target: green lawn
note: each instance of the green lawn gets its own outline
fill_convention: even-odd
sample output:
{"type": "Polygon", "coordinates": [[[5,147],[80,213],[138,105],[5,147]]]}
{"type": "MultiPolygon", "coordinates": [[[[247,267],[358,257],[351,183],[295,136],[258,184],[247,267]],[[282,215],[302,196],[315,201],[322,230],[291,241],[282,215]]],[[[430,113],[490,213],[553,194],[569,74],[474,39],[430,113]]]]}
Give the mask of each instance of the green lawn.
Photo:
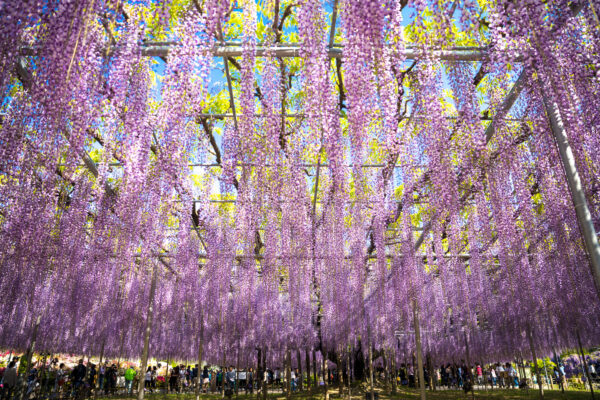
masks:
{"type": "MultiPolygon", "coordinates": [[[[511,400],[526,399],[539,399],[539,392],[533,389],[525,390],[514,389],[512,390],[476,391],[474,395],[470,393],[467,395],[462,391],[453,390],[449,391],[444,390],[435,392],[427,391],[427,399],[438,400],[498,399],[507,399],[511,400]]],[[[568,390],[564,394],[560,391],[556,390],[552,391],[548,390],[544,392],[544,399],[569,400],[578,400],[591,399],[591,395],[589,392],[576,390],[568,390]]],[[[378,390],[380,400],[407,399],[420,399],[419,392],[413,389],[400,389],[396,395],[392,396],[384,393],[378,390]]],[[[152,400],[195,400],[195,395],[191,393],[185,394],[146,394],[145,398],[152,400]]],[[[303,392],[294,394],[291,399],[295,400],[324,399],[324,393],[322,392],[303,392]]],[[[238,396],[233,395],[232,400],[257,400],[256,394],[250,395],[239,394],[238,396]]],[[[331,400],[338,399],[347,399],[347,396],[340,396],[338,390],[329,390],[329,397],[331,400]]],[[[364,391],[357,389],[352,394],[352,399],[355,400],[365,399],[364,391]]],[[[212,399],[216,400],[222,398],[220,394],[201,394],[200,399],[212,399]]],[[[285,400],[285,396],[280,393],[269,394],[269,400],[285,400]]]]}
{"type": "MultiPolygon", "coordinates": [[[[467,396],[464,392],[454,390],[448,391],[427,392],[427,398],[432,400],[469,399],[473,398],[478,399],[539,399],[539,391],[531,389],[527,390],[511,389],[507,390],[481,391],[475,391],[475,394],[469,393],[467,396]]],[[[559,390],[549,391],[544,390],[544,399],[578,400],[591,399],[590,393],[588,392],[574,390],[563,393],[559,390]]],[[[380,396],[381,399],[419,399],[419,393],[415,390],[405,390],[401,391],[398,395],[393,397],[389,396],[380,396]]]]}

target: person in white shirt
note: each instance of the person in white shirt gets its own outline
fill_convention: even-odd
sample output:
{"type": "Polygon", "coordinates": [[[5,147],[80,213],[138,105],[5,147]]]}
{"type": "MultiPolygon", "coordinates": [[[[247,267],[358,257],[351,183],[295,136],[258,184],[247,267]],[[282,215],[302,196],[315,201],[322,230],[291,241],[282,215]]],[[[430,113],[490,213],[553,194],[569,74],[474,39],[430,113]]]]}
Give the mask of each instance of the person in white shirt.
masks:
{"type": "Polygon", "coordinates": [[[67,379],[67,374],[65,368],[65,364],[61,362],[59,368],[56,373],[55,387],[54,391],[62,391],[62,389],[67,379]]]}
{"type": "Polygon", "coordinates": [[[511,388],[515,388],[516,384],[517,381],[518,383],[518,377],[517,372],[513,366],[509,363],[507,363],[507,367],[509,378],[509,384],[511,388]]]}
{"type": "Polygon", "coordinates": [[[149,365],[145,374],[145,379],[144,383],[145,385],[145,389],[151,391],[149,392],[153,392],[152,385],[152,367],[150,366],[149,365]]]}
{"type": "Polygon", "coordinates": [[[595,374],[596,372],[594,365],[591,363],[588,364],[588,369],[590,374],[595,374]]]}
{"type": "Polygon", "coordinates": [[[292,370],[291,373],[290,383],[291,391],[294,392],[296,391],[296,375],[294,370],[292,370]]]}
{"type": "Polygon", "coordinates": [[[500,387],[504,387],[506,384],[506,372],[502,364],[498,364],[497,368],[497,372],[499,377],[499,385],[500,387]]]}
{"type": "Polygon", "coordinates": [[[490,369],[490,374],[492,386],[492,388],[496,385],[497,377],[496,372],[493,366],[491,366],[490,369]]]}
{"type": "Polygon", "coordinates": [[[109,363],[105,362],[105,364],[100,364],[99,370],[99,374],[98,378],[99,382],[99,391],[103,390],[104,386],[105,376],[107,365],[109,363]]]}
{"type": "Polygon", "coordinates": [[[274,377],[275,385],[277,386],[281,386],[281,376],[280,372],[278,368],[276,368],[274,372],[274,377]]]}

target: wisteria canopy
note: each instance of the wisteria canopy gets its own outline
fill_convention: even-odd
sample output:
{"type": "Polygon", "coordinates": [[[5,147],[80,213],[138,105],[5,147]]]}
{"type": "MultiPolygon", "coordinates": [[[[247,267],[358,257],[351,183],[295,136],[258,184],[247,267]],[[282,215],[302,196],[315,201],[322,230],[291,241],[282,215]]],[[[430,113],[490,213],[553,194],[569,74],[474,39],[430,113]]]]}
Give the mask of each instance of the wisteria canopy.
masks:
{"type": "Polygon", "coordinates": [[[419,320],[423,350],[439,363],[470,357],[481,362],[511,359],[516,354],[528,354],[532,342],[540,355],[576,345],[578,335],[585,346],[600,344],[600,309],[589,242],[577,213],[555,130],[557,118],[570,147],[594,234],[600,227],[600,2],[596,0],[325,0],[0,0],[0,294],[0,348],[27,349],[37,329],[36,350],[140,358],[148,323],[150,357],[197,360],[199,345],[207,362],[256,365],[256,349],[264,349],[269,360],[279,363],[288,349],[342,355],[350,349],[382,349],[402,359],[415,349],[414,323],[419,320]]]}

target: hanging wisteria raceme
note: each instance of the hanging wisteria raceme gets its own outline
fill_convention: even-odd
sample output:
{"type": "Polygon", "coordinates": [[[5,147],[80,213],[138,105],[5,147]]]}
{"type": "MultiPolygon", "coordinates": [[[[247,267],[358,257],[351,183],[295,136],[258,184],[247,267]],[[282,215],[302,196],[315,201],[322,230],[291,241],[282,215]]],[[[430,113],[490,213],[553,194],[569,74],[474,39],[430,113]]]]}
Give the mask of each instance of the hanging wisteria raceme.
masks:
{"type": "Polygon", "coordinates": [[[328,1],[230,1],[182,2],[65,0],[0,2],[0,90],[2,94],[0,136],[0,347],[25,350],[35,341],[36,350],[134,359],[142,356],[145,327],[150,318],[149,357],[256,366],[262,356],[271,365],[283,365],[289,350],[294,366],[307,355],[342,365],[348,354],[364,363],[370,349],[402,363],[416,348],[414,333],[419,323],[424,354],[437,364],[468,358],[482,362],[509,360],[517,354],[530,354],[530,336],[539,355],[576,346],[579,336],[584,346],[598,345],[600,302],[546,105],[554,103],[562,119],[596,229],[600,229],[599,28],[593,2],[496,0],[483,13],[476,2],[338,1],[335,13],[328,1]],[[298,47],[297,58],[284,58],[281,50],[292,40],[298,47]]]}

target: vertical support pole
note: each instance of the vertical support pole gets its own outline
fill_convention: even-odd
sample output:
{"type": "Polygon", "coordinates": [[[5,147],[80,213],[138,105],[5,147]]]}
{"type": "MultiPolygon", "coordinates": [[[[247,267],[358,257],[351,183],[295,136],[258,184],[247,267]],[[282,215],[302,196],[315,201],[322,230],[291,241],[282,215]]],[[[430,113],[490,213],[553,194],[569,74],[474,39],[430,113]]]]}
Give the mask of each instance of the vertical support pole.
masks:
{"type": "Polygon", "coordinates": [[[347,354],[347,374],[348,380],[347,378],[348,388],[348,399],[350,400],[351,398],[351,390],[352,378],[351,359],[351,349],[349,346],[347,354]]]}
{"type": "MultiPolygon", "coordinates": [[[[415,387],[416,388],[417,388],[418,380],[418,368],[416,365],[416,350],[412,351],[411,352],[411,362],[410,364],[413,368],[413,376],[415,387]]],[[[407,377],[408,375],[408,368],[407,366],[407,377]]],[[[409,386],[410,384],[410,378],[409,380],[409,386]]],[[[408,366],[408,363],[406,365],[408,366]]]]}
{"type": "Polygon", "coordinates": [[[313,347],[312,353],[313,369],[313,381],[315,388],[318,388],[318,383],[317,366],[316,355],[316,351],[313,347]]]}
{"type": "MultiPolygon", "coordinates": [[[[200,400],[200,390],[203,384],[201,372],[202,370],[203,344],[204,328],[203,314],[201,310],[200,317],[200,328],[198,348],[198,366],[196,380],[197,380],[196,385],[196,400],[200,400]]],[[[207,391],[208,393],[208,388],[207,391]]]]}
{"type": "MultiPolygon", "coordinates": [[[[90,362],[91,356],[88,352],[87,363],[85,364],[86,366],[86,371],[84,380],[87,381],[89,380],[90,369],[90,362]]],[[[44,362],[45,364],[45,359],[44,362]]],[[[91,388],[90,389],[91,391],[91,388]]]]}
{"type": "Polygon", "coordinates": [[[165,378],[166,388],[166,393],[169,393],[170,391],[169,366],[170,361],[167,357],[166,366],[165,378]]]}
{"type": "Polygon", "coordinates": [[[268,386],[268,376],[266,366],[266,361],[267,347],[265,347],[263,351],[263,369],[265,376],[265,380],[263,383],[263,400],[267,400],[268,386]]]}
{"type": "Polygon", "coordinates": [[[466,330],[464,332],[465,347],[466,355],[466,359],[467,367],[466,365],[467,370],[465,372],[468,379],[472,376],[471,372],[471,368],[470,351],[468,337],[466,330]]]}
{"type": "Polygon", "coordinates": [[[579,225],[590,260],[590,267],[595,283],[597,293],[600,297],[600,246],[594,226],[589,208],[582,185],[581,179],[577,169],[574,155],[570,146],[558,104],[549,100],[545,93],[543,93],[544,104],[554,138],[557,145],[564,169],[569,189],[579,225]]]}
{"type": "Polygon", "coordinates": [[[235,381],[234,385],[235,389],[235,393],[236,399],[238,398],[239,388],[239,381],[240,351],[240,339],[238,335],[238,344],[236,354],[236,364],[235,369],[236,367],[235,376],[235,381]]]}
{"type": "Polygon", "coordinates": [[[548,376],[547,368],[544,357],[542,360],[543,362],[545,376],[546,382],[549,382],[550,388],[551,390],[555,390],[553,388],[553,382],[548,376]]]}
{"type": "Polygon", "coordinates": [[[157,274],[157,269],[156,264],[153,264],[152,271],[151,282],[147,312],[146,327],[144,333],[144,340],[142,356],[140,368],[140,377],[138,383],[138,387],[137,400],[144,400],[144,375],[148,363],[149,341],[152,324],[154,308],[154,299],[156,290],[157,274]]]}
{"type": "Polygon", "coordinates": [[[420,330],[419,313],[417,301],[413,299],[413,320],[415,332],[415,337],[417,357],[418,379],[419,379],[420,395],[421,400],[426,400],[425,382],[424,378],[423,363],[422,350],[421,343],[420,330]]]}
{"type": "Polygon", "coordinates": [[[595,398],[594,394],[593,385],[586,360],[585,357],[581,341],[579,332],[578,329],[576,333],[577,337],[578,343],[580,354],[581,354],[584,371],[589,385],[592,399],[593,399],[595,398]]]}
{"type": "Polygon", "coordinates": [[[261,366],[261,362],[262,352],[261,348],[257,348],[257,361],[256,376],[255,378],[257,382],[257,400],[260,399],[260,394],[263,383],[265,371],[262,370],[261,366]]]}
{"type": "Polygon", "coordinates": [[[553,349],[554,358],[556,363],[556,366],[559,370],[559,386],[561,390],[561,391],[564,395],[564,382],[563,380],[564,378],[560,372],[560,365],[561,361],[557,355],[555,349],[553,349]]]}
{"type": "MultiPolygon", "coordinates": [[[[100,376],[100,371],[102,367],[103,358],[106,339],[103,339],[101,347],[99,362],[97,372],[97,379],[99,382],[100,376]]],[[[97,393],[100,388],[98,388],[94,387],[94,393],[93,398],[95,399],[97,395],[97,393]]],[[[103,380],[103,384],[105,384],[105,382],[104,381],[106,377],[104,375],[103,380]]]]}
{"type": "Polygon", "coordinates": [[[431,373],[433,381],[433,391],[437,391],[437,386],[440,385],[440,381],[439,383],[438,378],[436,371],[435,361],[430,355],[431,365],[431,373]]]}
{"type": "Polygon", "coordinates": [[[530,326],[527,330],[527,335],[529,343],[531,354],[533,359],[533,363],[534,371],[536,375],[536,378],[538,382],[539,389],[540,399],[543,399],[544,397],[543,387],[541,379],[541,375],[538,367],[537,366],[537,359],[530,326]]]}
{"type": "Polygon", "coordinates": [[[392,395],[395,395],[397,391],[397,382],[396,361],[396,353],[395,348],[392,352],[391,357],[391,368],[392,388],[392,395]]]}
{"type": "Polygon", "coordinates": [[[375,400],[374,393],[374,376],[373,367],[372,350],[372,346],[369,340],[368,357],[369,370],[370,390],[370,400],[375,400]]]}
{"type": "Polygon", "coordinates": [[[431,354],[429,352],[426,356],[426,367],[428,371],[429,379],[429,385],[430,391],[436,390],[435,389],[434,384],[433,371],[431,358],[431,354]]]}
{"type": "MultiPolygon", "coordinates": [[[[43,381],[44,381],[49,378],[49,375],[48,368],[50,368],[50,364],[52,361],[53,356],[54,358],[54,353],[50,354],[49,352],[44,359],[44,365],[42,365],[42,372],[41,376],[43,381]]],[[[41,392],[41,393],[45,392],[45,389],[42,385],[41,392]]]]}
{"type": "Polygon", "coordinates": [[[221,394],[222,398],[225,398],[225,394],[226,378],[228,370],[227,366],[227,362],[225,354],[225,347],[223,347],[223,353],[222,357],[223,369],[221,390],[221,394]]]}
{"type": "Polygon", "coordinates": [[[322,375],[324,382],[325,394],[326,400],[328,397],[328,384],[327,380],[328,376],[327,364],[326,355],[323,349],[321,349],[322,357],[322,375]]]}
{"type": "Polygon", "coordinates": [[[285,363],[285,384],[286,398],[289,400],[291,397],[291,352],[289,348],[288,347],[285,351],[285,359],[284,357],[285,363]]]}
{"type": "Polygon", "coordinates": [[[388,359],[386,350],[382,350],[382,356],[384,371],[384,376],[385,388],[386,392],[390,390],[390,376],[389,372],[388,359]]]}
{"type": "Polygon", "coordinates": [[[344,375],[343,370],[344,364],[343,360],[344,358],[344,354],[342,353],[337,353],[337,369],[338,385],[339,397],[341,398],[343,397],[344,381],[344,375]]]}
{"type": "Polygon", "coordinates": [[[300,348],[298,347],[296,350],[297,363],[297,367],[298,371],[296,378],[297,378],[298,384],[297,382],[299,392],[300,391],[302,391],[303,381],[303,377],[302,364],[300,348]]]}
{"type": "Polygon", "coordinates": [[[310,390],[311,386],[311,382],[310,365],[310,356],[308,348],[306,348],[305,351],[305,362],[306,366],[307,384],[307,390],[310,390]]]}

